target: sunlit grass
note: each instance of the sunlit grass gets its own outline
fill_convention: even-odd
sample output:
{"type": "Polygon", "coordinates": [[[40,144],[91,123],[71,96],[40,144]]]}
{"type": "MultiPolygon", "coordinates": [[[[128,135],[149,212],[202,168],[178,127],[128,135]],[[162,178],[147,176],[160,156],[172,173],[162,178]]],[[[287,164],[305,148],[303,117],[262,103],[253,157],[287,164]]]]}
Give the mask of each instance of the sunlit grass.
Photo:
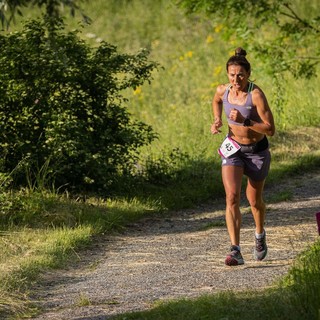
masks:
{"type": "Polygon", "coordinates": [[[1,211],[0,252],[0,317],[8,312],[12,313],[27,312],[31,310],[24,293],[38,278],[40,274],[46,270],[60,268],[68,262],[79,259],[78,253],[81,248],[90,246],[93,236],[104,233],[113,233],[122,229],[128,223],[144,215],[161,210],[159,203],[147,200],[143,203],[136,199],[117,199],[113,200],[91,197],[85,201],[77,199],[73,200],[65,195],[59,195],[48,192],[29,192],[25,190],[15,194],[10,206],[2,207],[1,211]],[[12,212],[11,208],[19,208],[12,212]]]}

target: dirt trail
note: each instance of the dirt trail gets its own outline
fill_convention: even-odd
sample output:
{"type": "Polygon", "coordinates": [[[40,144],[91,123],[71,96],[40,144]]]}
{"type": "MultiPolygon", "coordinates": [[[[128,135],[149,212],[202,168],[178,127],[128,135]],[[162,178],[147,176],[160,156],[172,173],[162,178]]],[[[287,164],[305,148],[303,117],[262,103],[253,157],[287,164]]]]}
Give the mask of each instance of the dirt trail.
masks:
{"type": "Polygon", "coordinates": [[[224,265],[224,259],[229,247],[229,241],[224,221],[224,203],[214,203],[191,210],[181,211],[165,217],[154,216],[132,225],[123,234],[104,237],[92,250],[82,253],[78,266],[44,275],[43,283],[36,288],[35,300],[44,308],[44,313],[35,319],[101,320],[120,313],[151,308],[156,301],[186,297],[190,298],[223,290],[233,289],[240,290],[248,288],[255,289],[272,285],[279,277],[286,273],[295,256],[318,237],[315,213],[320,211],[320,171],[290,180],[290,185],[281,185],[266,191],[266,199],[282,190],[290,191],[294,196],[291,201],[267,205],[267,214],[266,225],[269,254],[264,262],[255,262],[252,257],[254,230],[253,220],[248,208],[244,207],[241,241],[242,251],[245,261],[243,266],[230,268],[224,265]]]}

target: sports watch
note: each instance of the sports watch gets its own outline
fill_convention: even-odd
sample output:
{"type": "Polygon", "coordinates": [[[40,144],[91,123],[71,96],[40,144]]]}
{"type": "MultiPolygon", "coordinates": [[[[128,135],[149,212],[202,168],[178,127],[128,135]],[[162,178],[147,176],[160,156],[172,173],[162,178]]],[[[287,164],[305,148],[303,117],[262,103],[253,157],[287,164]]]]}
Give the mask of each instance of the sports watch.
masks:
{"type": "Polygon", "coordinates": [[[250,118],[246,118],[243,123],[243,126],[247,127],[251,126],[251,122],[250,118]]]}

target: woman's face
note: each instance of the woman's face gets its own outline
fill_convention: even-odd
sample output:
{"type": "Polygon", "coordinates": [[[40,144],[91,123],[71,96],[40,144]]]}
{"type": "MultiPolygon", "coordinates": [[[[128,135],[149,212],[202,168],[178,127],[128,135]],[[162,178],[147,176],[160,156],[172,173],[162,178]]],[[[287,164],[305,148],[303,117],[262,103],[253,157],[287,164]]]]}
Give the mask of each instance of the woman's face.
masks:
{"type": "Polygon", "coordinates": [[[247,72],[244,67],[237,65],[231,65],[228,67],[228,71],[227,73],[229,81],[233,88],[237,90],[245,90],[246,87],[248,83],[248,80],[250,76],[250,72],[247,72]]]}

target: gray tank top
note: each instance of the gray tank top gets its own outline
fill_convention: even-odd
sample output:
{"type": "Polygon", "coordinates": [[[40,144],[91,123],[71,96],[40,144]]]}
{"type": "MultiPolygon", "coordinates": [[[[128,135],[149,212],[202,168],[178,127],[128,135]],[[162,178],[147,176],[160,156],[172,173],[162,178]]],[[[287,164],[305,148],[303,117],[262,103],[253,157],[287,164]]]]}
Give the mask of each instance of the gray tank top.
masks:
{"type": "Polygon", "coordinates": [[[252,96],[251,92],[254,86],[252,82],[249,82],[248,94],[247,97],[246,102],[242,105],[231,104],[228,100],[228,97],[230,90],[231,85],[228,86],[223,96],[223,105],[227,120],[229,124],[238,125],[242,125],[242,123],[240,123],[233,121],[229,119],[229,115],[231,110],[234,109],[238,110],[243,116],[243,117],[248,118],[252,120],[257,122],[261,122],[261,118],[259,116],[257,112],[256,106],[253,105],[252,100],[252,96]]]}

